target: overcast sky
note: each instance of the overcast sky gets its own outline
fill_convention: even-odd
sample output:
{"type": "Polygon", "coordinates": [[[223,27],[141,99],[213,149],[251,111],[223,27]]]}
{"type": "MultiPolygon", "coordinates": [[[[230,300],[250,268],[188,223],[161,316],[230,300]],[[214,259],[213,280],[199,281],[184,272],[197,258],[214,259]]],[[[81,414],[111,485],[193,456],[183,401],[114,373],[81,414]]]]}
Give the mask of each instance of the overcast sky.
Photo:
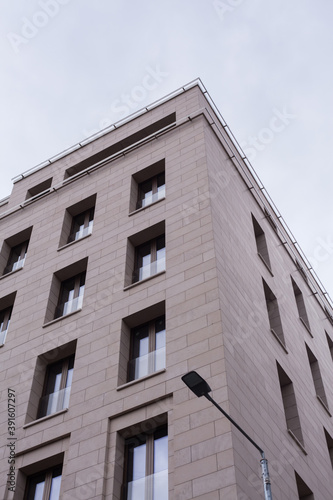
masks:
{"type": "Polygon", "coordinates": [[[333,4],[330,0],[126,0],[2,0],[0,21],[1,71],[1,134],[0,199],[10,194],[14,177],[101,129],[200,76],[220,111],[246,152],[259,176],[329,293],[333,297],[333,229],[331,221],[333,212],[333,158],[331,149],[333,112],[332,26],[333,4]]]}

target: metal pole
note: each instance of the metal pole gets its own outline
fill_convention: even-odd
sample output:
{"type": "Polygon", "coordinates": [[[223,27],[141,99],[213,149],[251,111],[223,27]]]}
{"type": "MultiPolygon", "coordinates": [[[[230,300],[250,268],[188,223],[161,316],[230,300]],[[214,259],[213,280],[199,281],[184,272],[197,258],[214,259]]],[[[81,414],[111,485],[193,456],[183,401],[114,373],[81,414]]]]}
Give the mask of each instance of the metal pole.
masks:
{"type": "Polygon", "coordinates": [[[262,457],[260,461],[265,495],[265,500],[272,500],[271,486],[268,468],[268,462],[265,456],[264,452],[252,439],[224,410],[218,405],[208,393],[204,393],[203,395],[222,412],[225,417],[250,441],[252,445],[254,445],[260,453],[262,457]]]}

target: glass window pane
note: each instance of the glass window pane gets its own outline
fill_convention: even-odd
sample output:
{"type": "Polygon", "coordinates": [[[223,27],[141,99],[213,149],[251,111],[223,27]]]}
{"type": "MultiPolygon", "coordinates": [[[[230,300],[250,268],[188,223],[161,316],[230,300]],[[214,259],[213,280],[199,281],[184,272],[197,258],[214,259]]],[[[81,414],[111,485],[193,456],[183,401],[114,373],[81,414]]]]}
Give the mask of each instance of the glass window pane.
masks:
{"type": "Polygon", "coordinates": [[[154,473],[157,473],[161,471],[169,469],[168,468],[168,436],[164,436],[154,440],[154,473]]]}
{"type": "Polygon", "coordinates": [[[49,500],[59,500],[60,498],[60,493],[61,479],[61,475],[59,475],[57,476],[52,478],[51,488],[49,500]]]}

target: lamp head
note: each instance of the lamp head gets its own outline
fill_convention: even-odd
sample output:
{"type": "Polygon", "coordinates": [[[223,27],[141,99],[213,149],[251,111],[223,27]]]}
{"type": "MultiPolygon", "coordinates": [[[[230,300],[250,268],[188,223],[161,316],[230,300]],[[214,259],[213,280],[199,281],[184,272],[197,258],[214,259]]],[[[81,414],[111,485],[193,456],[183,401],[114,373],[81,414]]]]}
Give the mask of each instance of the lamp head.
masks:
{"type": "Polygon", "coordinates": [[[195,371],[191,371],[181,377],[183,381],[187,386],[197,397],[202,397],[200,396],[207,395],[210,391],[211,393],[211,389],[207,382],[196,372],[195,371]]]}

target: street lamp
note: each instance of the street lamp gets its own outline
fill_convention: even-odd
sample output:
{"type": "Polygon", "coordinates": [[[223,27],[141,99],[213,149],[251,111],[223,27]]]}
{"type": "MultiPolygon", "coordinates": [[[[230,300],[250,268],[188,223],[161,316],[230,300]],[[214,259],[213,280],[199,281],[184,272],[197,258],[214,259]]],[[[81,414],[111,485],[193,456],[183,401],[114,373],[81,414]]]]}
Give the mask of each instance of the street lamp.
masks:
{"type": "Polygon", "coordinates": [[[262,473],[265,497],[265,500],[272,500],[271,487],[268,468],[268,462],[263,451],[248,435],[221,407],[217,404],[209,394],[211,391],[211,389],[207,382],[195,371],[191,371],[181,377],[183,381],[192,392],[198,397],[204,396],[219,409],[228,420],[257,448],[261,455],[261,461],[260,459],[262,473]]]}

